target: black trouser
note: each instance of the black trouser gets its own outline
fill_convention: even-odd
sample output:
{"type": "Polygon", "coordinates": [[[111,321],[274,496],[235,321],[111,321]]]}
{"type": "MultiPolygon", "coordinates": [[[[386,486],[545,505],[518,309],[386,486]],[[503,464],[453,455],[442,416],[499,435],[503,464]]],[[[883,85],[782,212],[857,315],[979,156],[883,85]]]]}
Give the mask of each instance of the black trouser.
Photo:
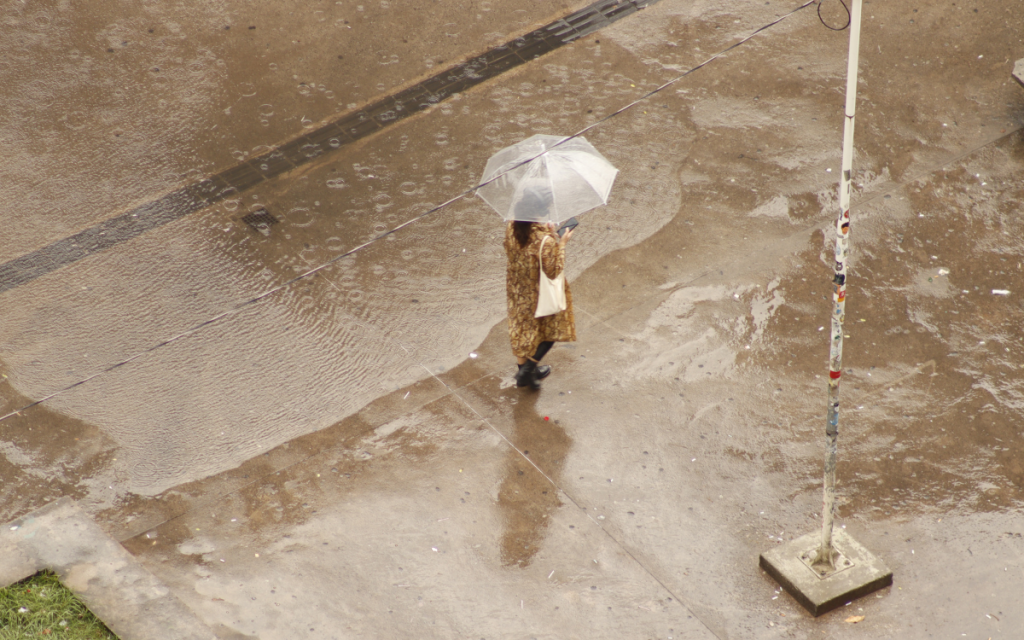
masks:
{"type": "Polygon", "coordinates": [[[540,361],[547,353],[553,346],[554,342],[552,341],[545,341],[540,343],[537,350],[532,359],[539,363],[540,361]]]}

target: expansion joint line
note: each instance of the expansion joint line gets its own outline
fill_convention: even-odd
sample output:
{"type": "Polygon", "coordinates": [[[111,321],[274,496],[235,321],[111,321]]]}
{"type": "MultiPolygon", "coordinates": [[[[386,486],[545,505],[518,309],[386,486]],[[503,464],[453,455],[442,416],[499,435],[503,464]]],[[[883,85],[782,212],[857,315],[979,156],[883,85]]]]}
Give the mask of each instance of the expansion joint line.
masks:
{"type": "Polygon", "coordinates": [[[425,366],[421,364],[428,374],[447,389],[450,395],[454,396],[461,402],[484,424],[542,476],[555,489],[564,496],[594,524],[616,547],[632,559],[635,564],[653,580],[674,597],[676,602],[684,607],[713,635],[718,636],[702,618],[668,585],[662,580],[635,555],[623,542],[619,540],[591,515],[585,506],[552,478],[531,459],[527,456],[504,434],[499,430],[467,400],[454,389],[432,372],[425,366]]]}
{"type": "MultiPolygon", "coordinates": [[[[127,364],[159,348],[169,345],[227,317],[234,315],[246,308],[287,288],[298,282],[316,274],[337,262],[359,252],[369,246],[390,236],[420,220],[447,207],[463,198],[475,194],[477,190],[501,178],[506,174],[542,155],[542,153],[525,160],[488,180],[456,195],[442,203],[375,237],[255,297],[237,304],[236,306],[134,355],[97,372],[86,378],[51,393],[21,408],[0,416],[2,422],[22,412],[81,385],[97,377],[127,364]]],[[[563,140],[551,149],[578,137],[645,101],[752,39],[759,34],[782,22],[802,10],[821,1],[808,0],[795,9],[758,28],[743,38],[681,74],[563,140]]],[[[637,9],[647,5],[642,2],[633,2],[637,9]]]]}
{"type": "MultiPolygon", "coordinates": [[[[509,438],[499,430],[467,400],[454,389],[423,364],[419,365],[440,384],[448,390],[449,394],[455,397],[467,407],[482,422],[493,432],[515,451],[539,473],[555,488],[564,493],[554,480],[530,458],[521,452],[509,438]]],[[[567,494],[565,494],[577,507],[581,506],[567,494]]]]}

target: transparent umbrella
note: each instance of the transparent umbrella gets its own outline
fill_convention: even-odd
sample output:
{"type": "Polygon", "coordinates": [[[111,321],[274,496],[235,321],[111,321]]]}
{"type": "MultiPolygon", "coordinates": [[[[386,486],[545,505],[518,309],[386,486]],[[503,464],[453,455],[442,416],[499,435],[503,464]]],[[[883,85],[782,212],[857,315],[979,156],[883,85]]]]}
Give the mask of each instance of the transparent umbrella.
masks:
{"type": "Polygon", "coordinates": [[[605,204],[618,171],[583,137],[569,138],[538,134],[497,152],[488,160],[482,179],[485,184],[476,193],[506,220],[560,223],[576,215],[605,204]]]}

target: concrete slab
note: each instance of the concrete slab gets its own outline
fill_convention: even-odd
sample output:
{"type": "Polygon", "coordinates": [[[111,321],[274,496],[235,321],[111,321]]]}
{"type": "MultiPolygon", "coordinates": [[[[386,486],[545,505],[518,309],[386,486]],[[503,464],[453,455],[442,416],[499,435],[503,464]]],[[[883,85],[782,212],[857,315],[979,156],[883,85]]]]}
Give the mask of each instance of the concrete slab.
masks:
{"type": "MultiPolygon", "coordinates": [[[[601,629],[608,634],[711,639],[712,634],[667,590],[648,575],[602,531],[597,520],[575,507],[531,462],[536,453],[513,449],[456,396],[449,395],[374,431],[356,447],[332,445],[304,462],[225,496],[209,509],[194,510],[124,542],[125,546],[174,587],[202,617],[259,638],[320,637],[395,637],[414,627],[426,638],[534,636],[579,637],[581,629],[601,629]]],[[[521,442],[551,427],[526,403],[519,403],[521,442]]],[[[545,457],[572,445],[549,434],[537,453],[545,457]]],[[[516,389],[501,392],[508,403],[516,400],[516,389]]]]}
{"type": "Polygon", "coordinates": [[[1012,75],[1023,87],[1024,85],[1024,58],[1016,61],[1012,75]]]}
{"type": "Polygon", "coordinates": [[[171,640],[233,638],[233,633],[216,634],[208,627],[165,586],[119,544],[104,533],[72,500],[64,498],[5,525],[0,530],[0,584],[6,585],[19,581],[45,569],[52,570],[121,640],[171,640]]]}
{"type": "Polygon", "coordinates": [[[893,575],[883,562],[855,540],[843,529],[836,529],[833,535],[833,545],[835,552],[835,568],[831,570],[818,570],[812,565],[822,538],[820,532],[805,535],[761,554],[759,561],[760,566],[806,609],[814,616],[818,616],[893,584],[893,575]]]}

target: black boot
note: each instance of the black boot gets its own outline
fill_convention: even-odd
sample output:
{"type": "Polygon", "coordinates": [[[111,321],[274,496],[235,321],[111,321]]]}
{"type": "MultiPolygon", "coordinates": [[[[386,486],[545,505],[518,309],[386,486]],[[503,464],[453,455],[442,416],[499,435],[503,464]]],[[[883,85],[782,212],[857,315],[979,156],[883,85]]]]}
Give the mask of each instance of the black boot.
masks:
{"type": "MultiPolygon", "coordinates": [[[[551,366],[538,364],[536,367],[536,371],[535,378],[538,380],[545,378],[550,374],[552,369],[551,366]]],[[[518,365],[518,369],[521,370],[524,365],[518,365]]],[[[519,375],[518,372],[516,375],[517,379],[519,375]]]]}
{"type": "Polygon", "coordinates": [[[535,362],[529,360],[524,364],[519,366],[519,369],[515,377],[517,387],[528,387],[533,390],[539,390],[540,388],[537,366],[535,362]]]}
{"type": "Polygon", "coordinates": [[[545,341],[540,343],[532,359],[532,360],[536,366],[535,380],[540,380],[548,376],[551,371],[551,367],[546,365],[541,365],[539,364],[541,360],[548,352],[555,343],[551,341],[545,341]]]}

